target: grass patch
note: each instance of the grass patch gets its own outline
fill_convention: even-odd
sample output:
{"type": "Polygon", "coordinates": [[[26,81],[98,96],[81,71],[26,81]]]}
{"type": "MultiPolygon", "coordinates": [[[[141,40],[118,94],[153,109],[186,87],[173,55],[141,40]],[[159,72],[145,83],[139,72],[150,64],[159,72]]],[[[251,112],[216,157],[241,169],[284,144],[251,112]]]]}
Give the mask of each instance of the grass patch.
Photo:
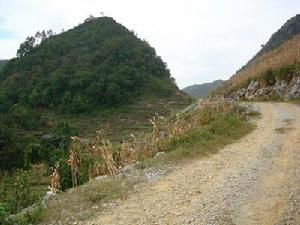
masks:
{"type": "Polygon", "coordinates": [[[296,104],[300,104],[300,97],[293,99],[288,102],[290,102],[296,104]]]}
{"type": "Polygon", "coordinates": [[[99,182],[95,181],[91,182],[88,186],[84,187],[79,187],[78,191],[82,194],[84,194],[82,196],[86,201],[94,203],[97,203],[126,196],[128,192],[134,185],[137,181],[129,179],[115,178],[110,178],[103,181],[102,181],[100,185],[99,182]]]}
{"type": "Polygon", "coordinates": [[[44,211],[43,207],[39,204],[31,211],[26,213],[20,213],[13,217],[7,219],[3,224],[4,225],[23,225],[34,224],[38,224],[43,216],[44,211]]]}
{"type": "Polygon", "coordinates": [[[212,121],[208,124],[200,128],[196,131],[192,132],[181,138],[171,140],[171,146],[166,152],[166,154],[157,157],[144,160],[139,166],[143,168],[159,165],[172,162],[178,162],[183,160],[188,159],[206,156],[216,153],[223,147],[228,144],[232,143],[250,132],[255,129],[255,125],[254,125],[235,116],[226,114],[220,114],[212,121]]]}
{"type": "Polygon", "coordinates": [[[99,209],[102,208],[102,203],[118,198],[123,199],[127,197],[128,193],[138,181],[133,179],[117,177],[108,177],[98,181],[96,180],[91,181],[84,185],[80,186],[76,189],[72,189],[68,192],[61,193],[49,202],[47,207],[44,211],[42,221],[41,219],[41,224],[56,224],[60,223],[65,224],[72,224],[76,221],[85,220],[92,217],[99,213],[99,209]]]}

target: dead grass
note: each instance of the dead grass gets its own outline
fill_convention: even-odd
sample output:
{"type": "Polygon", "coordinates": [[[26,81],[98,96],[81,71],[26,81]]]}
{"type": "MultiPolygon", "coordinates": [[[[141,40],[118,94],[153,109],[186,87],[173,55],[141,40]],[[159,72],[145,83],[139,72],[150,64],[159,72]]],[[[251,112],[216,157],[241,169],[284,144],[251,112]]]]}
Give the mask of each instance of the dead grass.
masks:
{"type": "MultiPolygon", "coordinates": [[[[152,132],[145,136],[138,138],[134,137],[131,143],[125,142],[120,146],[118,146],[121,155],[127,156],[130,148],[134,151],[145,153],[146,157],[138,159],[141,161],[138,165],[142,168],[169,163],[182,162],[216,153],[220,149],[227,144],[229,144],[253,130],[254,126],[245,120],[245,112],[237,105],[222,99],[222,101],[214,102],[207,101],[200,104],[193,110],[178,115],[167,123],[164,128],[157,118],[152,118],[149,123],[152,124],[152,132]],[[160,129],[165,129],[165,135],[160,140],[159,135],[160,129]],[[160,157],[152,157],[159,151],[166,152],[160,157]],[[180,133],[173,132],[175,127],[171,125],[175,125],[176,130],[180,130],[180,133]],[[148,142],[144,142],[145,137],[148,137],[148,142]]],[[[99,212],[99,208],[103,207],[103,203],[116,198],[126,199],[128,193],[138,181],[130,178],[110,177],[100,181],[94,180],[76,188],[67,193],[63,193],[54,200],[52,200],[45,211],[43,220],[44,224],[52,223],[53,224],[60,222],[70,224],[75,220],[84,220],[99,212]],[[72,221],[66,221],[67,219],[72,221]]],[[[107,150],[109,157],[103,156],[104,162],[110,162],[115,166],[116,161],[111,160],[112,146],[104,142],[97,147],[97,143],[103,142],[102,135],[98,139],[92,146],[87,146],[85,153],[92,147],[96,148],[110,147],[107,150]]],[[[115,175],[115,173],[105,173],[109,175],[115,175]]],[[[121,159],[122,163],[125,160],[121,159]]],[[[122,167],[117,168],[122,170],[122,167]]]]}
{"type": "Polygon", "coordinates": [[[233,88],[241,85],[251,78],[259,77],[265,72],[270,69],[279,69],[284,66],[293,64],[300,61],[300,35],[296,35],[293,39],[287,41],[275,49],[261,56],[256,59],[246,68],[241,70],[234,74],[223,88],[225,89],[225,92],[233,88]]]}
{"type": "Polygon", "coordinates": [[[180,138],[174,138],[171,147],[165,152],[167,153],[158,157],[150,158],[143,161],[138,167],[144,168],[166,164],[170,163],[187,162],[191,159],[195,159],[208,156],[216,153],[223,147],[228,144],[232,143],[249,133],[255,129],[255,125],[253,124],[228,115],[219,115],[221,116],[210,123],[196,131],[194,131],[180,138]]]}
{"type": "Polygon", "coordinates": [[[48,207],[44,210],[42,219],[41,224],[74,224],[75,221],[86,220],[84,219],[90,218],[98,212],[103,207],[102,203],[107,201],[112,200],[117,198],[126,199],[129,192],[138,181],[133,179],[117,177],[108,177],[98,181],[96,180],[91,181],[86,184],[73,189],[70,189],[69,192],[62,193],[56,196],[49,203],[48,207]]]}
{"type": "Polygon", "coordinates": [[[300,97],[296,98],[292,100],[290,100],[290,102],[296,104],[300,104],[300,97]]]}

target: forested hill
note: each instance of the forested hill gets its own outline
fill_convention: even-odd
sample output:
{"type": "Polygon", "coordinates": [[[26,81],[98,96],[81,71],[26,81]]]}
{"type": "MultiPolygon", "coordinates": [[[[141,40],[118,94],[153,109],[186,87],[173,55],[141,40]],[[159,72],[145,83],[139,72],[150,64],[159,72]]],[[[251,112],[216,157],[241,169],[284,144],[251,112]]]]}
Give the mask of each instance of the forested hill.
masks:
{"type": "Polygon", "coordinates": [[[9,61],[7,60],[0,60],[0,71],[2,69],[4,65],[9,61]]]}
{"type": "Polygon", "coordinates": [[[198,98],[204,98],[208,96],[209,92],[213,91],[214,90],[223,84],[224,81],[220,80],[217,80],[210,83],[197,84],[186,87],[183,89],[181,90],[185,93],[193,97],[198,98]]]}
{"type": "Polygon", "coordinates": [[[16,58],[10,60],[0,74],[1,102],[10,105],[18,103],[32,108],[47,109],[54,109],[58,111],[76,113],[85,112],[97,108],[104,108],[115,107],[133,101],[136,97],[155,93],[162,96],[171,95],[178,91],[165,64],[155,51],[147,42],[137,38],[134,32],[130,31],[110,17],[92,18],[86,19],[84,23],[72,29],[57,35],[50,32],[39,33],[34,37],[29,37],[21,45],[16,58]],[[40,44],[36,37],[40,38],[40,44]]]}
{"type": "Polygon", "coordinates": [[[26,167],[31,163],[45,161],[52,166],[59,158],[68,156],[67,150],[70,140],[70,136],[77,135],[83,137],[95,135],[95,130],[104,129],[108,126],[116,129],[106,135],[117,134],[122,138],[134,132],[141,127],[147,129],[148,119],[157,113],[165,116],[172,112],[173,108],[181,107],[182,99],[190,100],[177,87],[166,65],[147,42],[140,39],[132,32],[111,18],[107,17],[96,18],[90,17],[81,24],[74,28],[59,34],[54,34],[51,30],[39,32],[24,41],[17,52],[17,57],[7,62],[0,72],[0,171],[26,167]]]}

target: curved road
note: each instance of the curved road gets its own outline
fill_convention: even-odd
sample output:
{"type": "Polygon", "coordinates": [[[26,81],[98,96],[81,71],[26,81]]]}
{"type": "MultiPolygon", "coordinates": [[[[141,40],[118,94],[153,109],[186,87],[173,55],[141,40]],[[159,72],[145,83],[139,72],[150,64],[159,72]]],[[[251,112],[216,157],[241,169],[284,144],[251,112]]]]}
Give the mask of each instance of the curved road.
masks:
{"type": "Polygon", "coordinates": [[[104,210],[93,221],[89,221],[84,224],[139,225],[145,224],[150,225],[160,224],[169,225],[200,224],[207,225],[211,224],[238,225],[272,225],[287,224],[300,225],[300,107],[294,104],[282,103],[258,103],[263,117],[257,121],[257,129],[237,142],[222,149],[219,153],[207,158],[197,160],[181,167],[151,183],[141,186],[138,191],[130,196],[127,200],[118,202],[118,205],[104,210]]]}

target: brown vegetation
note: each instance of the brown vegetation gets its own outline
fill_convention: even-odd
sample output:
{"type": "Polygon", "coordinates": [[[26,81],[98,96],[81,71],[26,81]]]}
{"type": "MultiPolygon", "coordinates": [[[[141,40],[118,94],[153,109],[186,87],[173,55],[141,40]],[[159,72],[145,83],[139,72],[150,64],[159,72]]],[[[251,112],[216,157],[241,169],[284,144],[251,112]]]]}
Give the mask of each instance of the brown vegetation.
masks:
{"type": "Polygon", "coordinates": [[[252,62],[245,68],[239,71],[235,74],[226,82],[224,86],[219,89],[222,93],[226,93],[235,88],[241,86],[251,78],[259,77],[269,69],[278,69],[284,66],[289,65],[300,62],[300,34],[287,41],[275,49],[257,58],[252,62]]]}
{"type": "MultiPolygon", "coordinates": [[[[172,143],[177,140],[188,135],[192,132],[207,124],[213,119],[215,114],[231,112],[235,110],[235,103],[231,103],[223,99],[213,102],[210,100],[200,101],[186,112],[177,114],[173,119],[167,120],[157,114],[149,120],[152,127],[152,133],[147,133],[131,134],[129,138],[119,143],[112,143],[107,139],[104,130],[97,131],[97,135],[87,143],[83,143],[79,137],[72,137],[72,143],[69,150],[69,157],[68,164],[71,171],[72,183],[73,187],[77,187],[79,176],[85,180],[91,180],[100,175],[115,176],[117,172],[126,166],[134,163],[139,160],[143,160],[153,157],[158,151],[167,151],[172,147],[172,143]]],[[[50,176],[51,188],[55,193],[60,188],[59,181],[59,175],[56,167],[53,174],[50,176]]]]}

